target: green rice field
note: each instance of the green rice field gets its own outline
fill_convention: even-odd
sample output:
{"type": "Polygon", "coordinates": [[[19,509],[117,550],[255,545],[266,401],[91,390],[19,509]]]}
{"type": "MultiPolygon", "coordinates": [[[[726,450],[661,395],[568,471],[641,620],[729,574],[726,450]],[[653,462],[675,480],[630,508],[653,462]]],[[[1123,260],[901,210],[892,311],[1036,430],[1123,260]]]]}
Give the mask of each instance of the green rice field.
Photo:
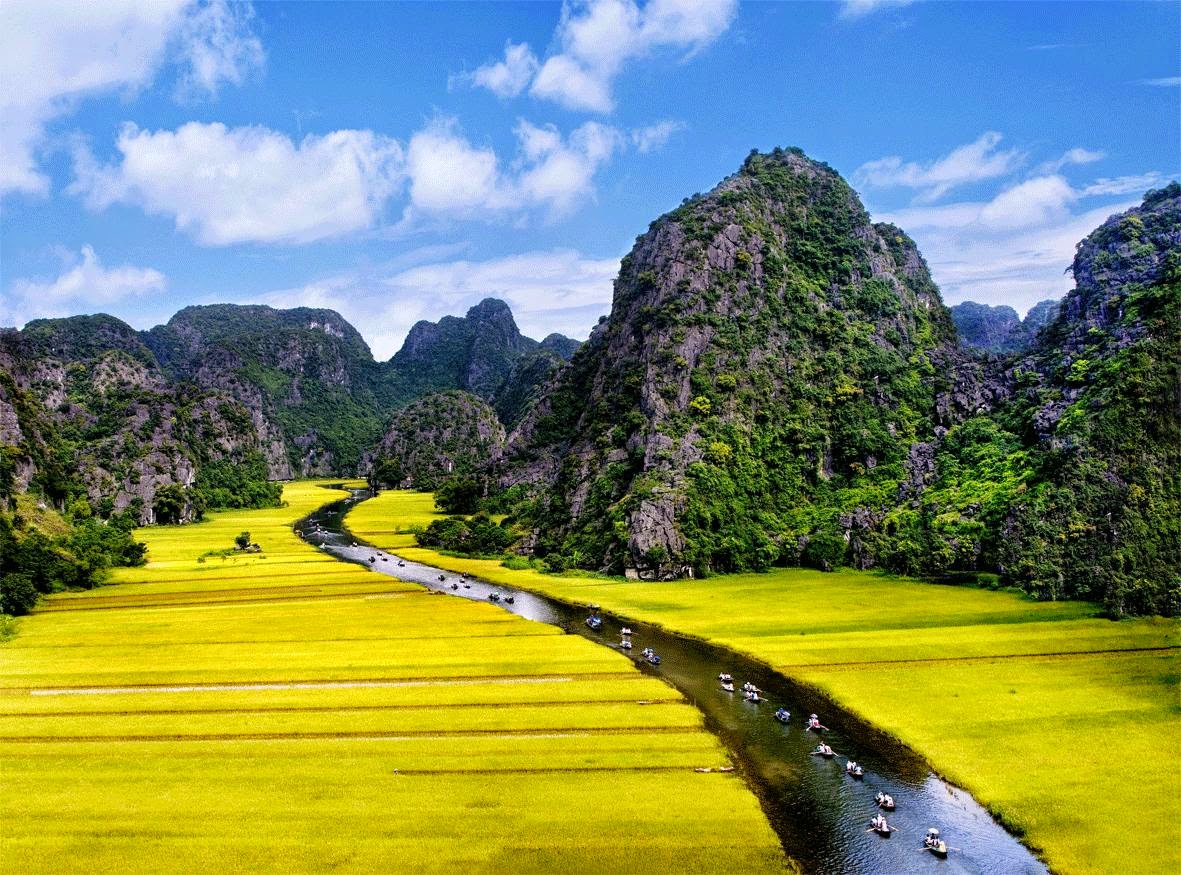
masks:
{"type": "Polygon", "coordinates": [[[415,547],[407,527],[434,519],[432,496],[419,493],[388,492],[358,506],[348,516],[347,525],[359,537],[419,561],[579,603],[597,602],[609,611],[731,647],[817,689],[919,752],[947,779],[968,789],[1059,873],[1161,873],[1181,871],[1181,845],[1176,841],[1181,820],[1181,623],[1167,619],[1102,620],[1095,605],[1075,602],[1039,603],[1014,594],[931,584],[850,570],[829,574],[797,569],[660,584],[506,569],[498,561],[462,559],[415,547]]]}
{"type": "Polygon", "coordinates": [[[344,493],[306,482],[286,486],[283,509],[215,514],[202,524],[139,530],[150,551],[147,567],[119,570],[106,588],[50,597],[0,650],[0,870],[6,873],[117,872],[619,872],[781,872],[791,868],[755,797],[735,774],[694,771],[727,764],[725,752],[676,690],[638,672],[627,658],[548,626],[520,619],[489,605],[444,597],[335,560],[305,544],[292,532],[291,522],[344,493]],[[244,528],[264,550],[256,555],[198,557],[228,548],[244,528]]]}

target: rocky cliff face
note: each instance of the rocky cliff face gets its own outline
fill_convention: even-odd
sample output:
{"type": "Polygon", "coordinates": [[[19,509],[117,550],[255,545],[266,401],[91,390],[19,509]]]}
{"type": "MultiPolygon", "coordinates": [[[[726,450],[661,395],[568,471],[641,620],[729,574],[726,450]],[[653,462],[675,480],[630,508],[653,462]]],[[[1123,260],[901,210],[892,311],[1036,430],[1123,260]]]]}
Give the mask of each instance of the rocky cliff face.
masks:
{"type": "MultiPolygon", "coordinates": [[[[437,323],[421,321],[413,326],[403,346],[390,362],[407,392],[414,396],[442,389],[462,389],[490,401],[498,396],[515,393],[520,375],[532,375],[534,366],[523,361],[543,352],[547,361],[567,360],[580,343],[558,334],[550,335],[541,343],[520,334],[509,307],[503,301],[489,298],[472,307],[463,318],[446,316],[437,323]]],[[[520,394],[529,396],[531,385],[520,394]]]]}
{"type": "Polygon", "coordinates": [[[954,367],[939,366],[957,360],[954,328],[916,248],[898,228],[872,224],[854,193],[834,171],[793,149],[752,155],[738,173],[654,223],[622,263],[611,313],[512,436],[502,485],[527,487],[536,497],[523,511],[535,527],[534,550],[562,561],[661,577],[700,571],[761,567],[776,561],[796,561],[809,551],[825,563],[821,548],[838,535],[839,516],[896,493],[906,474],[909,447],[933,432],[937,396],[954,391],[954,367]]]}
{"type": "Polygon", "coordinates": [[[392,464],[398,473],[389,479],[404,488],[432,490],[448,477],[469,475],[502,453],[505,440],[505,431],[494,409],[486,402],[468,392],[450,391],[432,394],[416,400],[396,413],[372,457],[392,464]]]}
{"type": "Polygon", "coordinates": [[[992,306],[969,301],[951,307],[950,311],[962,344],[966,347],[992,353],[1011,353],[1024,351],[1033,344],[1039,331],[1054,318],[1058,311],[1059,300],[1044,300],[1031,308],[1024,319],[1020,319],[1015,310],[1007,306],[992,306]]]}
{"type": "Polygon", "coordinates": [[[15,490],[33,488],[57,505],[80,491],[103,517],[129,509],[142,523],[154,522],[153,502],[159,488],[169,485],[193,486],[201,465],[222,462],[242,464],[259,455],[260,445],[247,408],[227,395],[173,385],[133,329],[109,316],[32,321],[23,331],[0,332],[0,448],[15,464],[15,490]]]}
{"type": "Polygon", "coordinates": [[[335,311],[304,308],[277,310],[263,306],[216,305],[184,308],[167,323],[148,332],[144,339],[174,379],[191,381],[203,388],[227,392],[240,400],[250,409],[273,479],[352,472],[361,453],[378,438],[382,417],[396,391],[388,374],[375,363],[361,335],[335,311]]]}
{"type": "Polygon", "coordinates": [[[1044,597],[1083,597],[1104,601],[1113,614],[1181,612],[1181,186],[1176,183],[1147,195],[1142,205],[1110,219],[1080,244],[1072,268],[1076,284],[1028,353],[1012,361],[1005,375],[1013,387],[1012,399],[998,411],[997,420],[1031,447],[1028,488],[1007,506],[1000,537],[999,562],[1006,576],[1044,597]]]}

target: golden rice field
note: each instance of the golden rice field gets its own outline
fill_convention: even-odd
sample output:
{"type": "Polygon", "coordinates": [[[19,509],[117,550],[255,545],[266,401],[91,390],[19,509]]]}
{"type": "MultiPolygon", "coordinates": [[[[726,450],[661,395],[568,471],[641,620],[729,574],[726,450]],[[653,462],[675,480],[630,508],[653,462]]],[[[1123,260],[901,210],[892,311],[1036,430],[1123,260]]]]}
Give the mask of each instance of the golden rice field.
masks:
{"type": "Polygon", "coordinates": [[[388,492],[358,506],[348,515],[347,524],[356,535],[413,559],[579,603],[594,602],[615,613],[716,642],[752,656],[815,688],[918,750],[943,776],[966,788],[1010,826],[1059,873],[1170,873],[1181,871],[1181,685],[1181,623],[1168,619],[1103,620],[1095,606],[1083,603],[1037,603],[1009,593],[948,587],[860,572],[822,573],[798,569],[666,583],[649,583],[509,570],[496,561],[455,558],[415,547],[406,527],[434,518],[432,497],[420,493],[388,492]]]}
{"type": "Polygon", "coordinates": [[[299,482],[286,487],[284,509],[216,514],[203,524],[140,530],[151,560],[145,568],[120,570],[110,587],[50,598],[0,650],[0,870],[7,873],[116,872],[619,872],[769,872],[789,868],[756,799],[736,775],[693,770],[726,764],[725,752],[675,690],[638,672],[627,659],[590,642],[485,605],[441,596],[329,558],[296,538],[291,522],[343,493],[299,482]],[[243,528],[264,548],[260,555],[197,560],[203,553],[228,547],[243,528]]]}

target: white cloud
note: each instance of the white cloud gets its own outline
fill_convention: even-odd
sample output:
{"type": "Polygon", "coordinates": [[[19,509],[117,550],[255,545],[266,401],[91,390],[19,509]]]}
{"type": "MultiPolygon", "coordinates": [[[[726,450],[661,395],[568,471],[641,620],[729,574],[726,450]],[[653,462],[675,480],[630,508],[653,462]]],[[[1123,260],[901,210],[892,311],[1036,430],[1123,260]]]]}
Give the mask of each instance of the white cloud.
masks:
{"type": "Polygon", "coordinates": [[[610,309],[613,281],[618,272],[619,258],[591,259],[573,250],[560,249],[522,253],[496,259],[436,261],[409,266],[388,265],[383,269],[339,274],[311,282],[302,287],[275,291],[253,299],[279,307],[309,306],[334,308],[360,329],[378,359],[387,359],[398,350],[411,326],[421,319],[436,321],[446,314],[460,315],[484,297],[498,297],[508,302],[523,333],[538,339],[554,331],[585,339],[598,317],[610,309]]]}
{"type": "Polygon", "coordinates": [[[1143,174],[1122,176],[1113,178],[1101,178],[1085,187],[1082,191],[1083,195],[1090,196],[1136,194],[1141,195],[1150,189],[1164,186],[1168,180],[1163,174],[1155,171],[1143,174]]]}
{"type": "Polygon", "coordinates": [[[631,130],[629,136],[632,143],[640,153],[645,154],[662,148],[672,135],[686,129],[685,123],[674,120],[665,120],[655,124],[631,130]]]}
{"type": "Polygon", "coordinates": [[[625,145],[626,137],[614,127],[591,121],[563,136],[554,126],[537,126],[521,119],[515,129],[520,149],[510,162],[503,162],[491,147],[470,143],[454,119],[439,118],[411,136],[405,150],[397,140],[366,130],[341,130],[294,141],[285,134],[262,127],[229,128],[221,123],[190,122],[173,131],[151,131],[125,124],[115,142],[118,157],[108,163],[99,162],[84,144],[75,147],[75,180],[68,189],[96,211],[121,202],[173,220],[177,228],[207,246],[246,243],[304,243],[370,229],[383,221],[392,200],[407,191],[401,228],[420,218],[465,219],[523,219],[536,210],[551,220],[563,217],[594,198],[596,173],[625,145]]]}
{"type": "Polygon", "coordinates": [[[412,205],[423,211],[464,215],[479,210],[504,208],[507,203],[500,189],[498,159],[493,149],[473,147],[461,134],[454,120],[439,120],[411,137],[407,150],[407,171],[410,178],[410,197],[412,205]]]}
{"type": "Polygon", "coordinates": [[[1156,87],[1177,87],[1181,86],[1181,77],[1176,76],[1172,77],[1152,78],[1138,80],[1138,84],[1156,87]]]}
{"type": "Polygon", "coordinates": [[[341,130],[321,136],[308,135],[296,145],[285,135],[262,127],[227,128],[224,124],[190,122],[173,131],[146,131],[129,124],[122,129],[115,144],[121,156],[111,165],[99,166],[85,149],[75,155],[77,178],[69,190],[83,196],[89,208],[96,209],[123,202],[173,219],[177,227],[208,246],[248,242],[306,242],[371,227],[381,215],[384,203],[402,184],[403,151],[397,142],[369,131],[341,130]]]}
{"type": "Polygon", "coordinates": [[[843,0],[842,4],[841,17],[848,19],[860,18],[887,8],[897,8],[909,5],[914,0],[843,0]]]}
{"type": "Polygon", "coordinates": [[[1107,157],[1106,153],[1100,150],[1092,150],[1081,147],[1075,147],[1066,151],[1056,160],[1044,162],[1037,167],[1035,172],[1041,174],[1053,174],[1065,167],[1083,165],[1099,161],[1107,157]]]}
{"type": "Polygon", "coordinates": [[[163,293],[167,287],[167,278],[158,270],[127,265],[105,268],[91,245],[84,245],[78,256],[69,255],[62,273],[54,279],[16,279],[0,304],[0,325],[23,324],[30,319],[61,316],[84,312],[91,313],[128,298],[163,293]]]}
{"type": "Polygon", "coordinates": [[[216,95],[223,83],[241,85],[250,74],[262,68],[265,56],[261,41],[251,32],[250,25],[254,13],[250,5],[237,3],[231,4],[223,0],[213,0],[197,8],[184,20],[179,36],[181,64],[186,70],[177,88],[178,95],[183,98],[198,93],[216,95]]]}
{"type": "MultiPolygon", "coordinates": [[[[1131,186],[1131,176],[1124,185],[1105,185],[1112,179],[1077,188],[1057,174],[1030,179],[1006,189],[989,201],[906,208],[880,217],[908,231],[918,243],[948,304],[968,299],[991,304],[1008,304],[1022,312],[1040,300],[1065,294],[1074,282],[1066,271],[1073,259],[1076,244],[1113,214],[1124,211],[1139,200],[1123,201],[1079,209],[1088,198],[1144,191],[1131,186]]],[[[1134,179],[1161,179],[1156,173],[1134,179]]]]}
{"type": "Polygon", "coordinates": [[[591,0],[565,3],[555,37],[559,50],[540,63],[525,44],[508,44],[504,60],[480,67],[471,77],[474,84],[487,88],[502,97],[518,95],[532,79],[531,95],[576,110],[608,114],[614,107],[611,86],[627,62],[664,48],[693,54],[716,40],[727,29],[735,16],[736,0],[651,0],[641,8],[634,0],[591,0]]]}
{"type": "Polygon", "coordinates": [[[899,156],[891,156],[868,162],[860,166],[852,176],[859,185],[878,187],[905,187],[919,190],[918,202],[931,202],[958,186],[1008,175],[1020,165],[1025,156],[1017,149],[998,150],[1003,135],[996,132],[985,132],[973,142],[957,147],[946,155],[930,163],[906,162],[899,156]]]}
{"type": "Polygon", "coordinates": [[[115,91],[133,92],[149,85],[167,59],[173,55],[195,84],[215,86],[223,81],[240,81],[236,71],[242,71],[253,52],[242,46],[261,48],[244,26],[249,7],[236,7],[231,12],[222,0],[202,6],[188,0],[107,0],[97,3],[79,3],[62,0],[6,0],[0,4],[0,32],[4,33],[4,48],[0,55],[0,117],[0,195],[17,192],[43,196],[48,192],[49,180],[39,168],[38,153],[44,147],[46,126],[71,112],[80,100],[93,95],[115,91]],[[220,25],[228,15],[239,24],[231,31],[220,25]]]}
{"type": "Polygon", "coordinates": [[[520,119],[515,130],[521,148],[513,165],[503,169],[493,149],[474,146],[463,136],[454,120],[441,119],[412,136],[407,151],[407,171],[410,178],[410,207],[417,213],[468,217],[543,208],[551,218],[565,215],[594,195],[593,177],[619,147],[622,137],[615,128],[595,122],[584,123],[564,138],[553,125],[541,127],[520,119]]]}
{"type": "Polygon", "coordinates": [[[479,67],[468,77],[473,84],[486,88],[498,96],[504,98],[515,97],[523,91],[539,68],[539,62],[527,43],[515,44],[510,41],[506,44],[504,60],[479,67]]]}

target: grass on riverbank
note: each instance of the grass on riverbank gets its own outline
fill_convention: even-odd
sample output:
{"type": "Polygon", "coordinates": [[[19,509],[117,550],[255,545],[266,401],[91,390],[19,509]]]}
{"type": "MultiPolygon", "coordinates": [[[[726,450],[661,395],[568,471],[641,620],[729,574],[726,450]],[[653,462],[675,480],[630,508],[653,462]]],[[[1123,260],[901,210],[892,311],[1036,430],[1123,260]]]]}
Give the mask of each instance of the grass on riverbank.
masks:
{"type": "Polygon", "coordinates": [[[644,583],[509,570],[496,561],[459,559],[414,547],[406,530],[435,518],[429,495],[391,491],[357,507],[346,521],[355,534],[380,546],[397,547],[405,557],[581,603],[595,602],[612,612],[720,643],[765,661],[789,676],[811,684],[920,752],[945,776],[968,789],[1041,852],[1055,871],[1078,873],[1155,873],[1181,870],[1181,851],[1173,838],[1181,818],[1179,670],[1179,623],[1161,619],[1104,621],[1093,604],[1037,603],[1012,594],[935,585],[857,572],[821,573],[798,569],[667,583],[644,583]],[[1137,847],[1128,847],[1129,831],[1138,836],[1137,847]]]}
{"type": "Polygon", "coordinates": [[[675,690],[638,672],[626,658],[582,639],[481,604],[429,595],[424,589],[333,560],[295,537],[290,522],[335,497],[312,483],[287,486],[285,509],[220,513],[204,524],[140,530],[150,549],[147,567],[118,571],[113,585],[92,592],[51,597],[0,650],[0,855],[6,872],[115,871],[601,872],[633,869],[639,859],[651,871],[782,872],[782,852],[755,799],[735,775],[693,771],[725,763],[725,752],[675,690]],[[245,528],[264,553],[199,563],[201,553],[228,545],[245,528]]]}

